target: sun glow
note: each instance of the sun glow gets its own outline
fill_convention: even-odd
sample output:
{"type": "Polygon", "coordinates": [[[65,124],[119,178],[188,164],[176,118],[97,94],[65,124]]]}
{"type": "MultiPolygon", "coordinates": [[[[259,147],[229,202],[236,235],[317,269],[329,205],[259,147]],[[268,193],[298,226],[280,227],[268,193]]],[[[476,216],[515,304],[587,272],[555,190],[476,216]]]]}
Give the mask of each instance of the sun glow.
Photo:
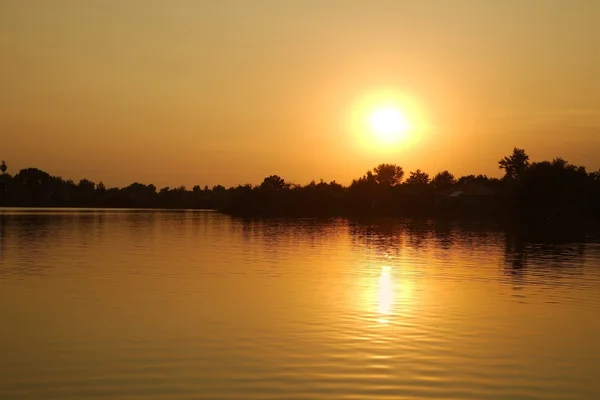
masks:
{"type": "Polygon", "coordinates": [[[420,108],[412,98],[396,90],[375,91],[357,98],[350,110],[350,114],[348,119],[349,129],[359,149],[380,152],[393,152],[402,149],[407,149],[423,138],[426,128],[425,118],[420,108]]]}
{"type": "Polygon", "coordinates": [[[385,144],[397,143],[403,139],[410,128],[410,125],[405,117],[398,109],[393,106],[386,106],[374,110],[370,116],[369,121],[370,127],[380,141],[385,144]]]}

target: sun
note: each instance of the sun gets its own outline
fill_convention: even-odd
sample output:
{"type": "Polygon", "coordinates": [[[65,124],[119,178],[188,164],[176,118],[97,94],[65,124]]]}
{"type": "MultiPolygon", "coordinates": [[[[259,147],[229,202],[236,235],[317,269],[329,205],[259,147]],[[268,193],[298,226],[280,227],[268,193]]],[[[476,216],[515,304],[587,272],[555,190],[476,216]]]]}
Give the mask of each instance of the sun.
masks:
{"type": "Polygon", "coordinates": [[[374,109],[370,115],[368,121],[370,128],[382,144],[391,144],[400,142],[404,137],[406,133],[410,130],[410,125],[407,119],[399,109],[393,106],[383,106],[374,109]]]}
{"type": "Polygon", "coordinates": [[[378,90],[371,89],[364,92],[361,92],[349,102],[347,112],[344,116],[344,123],[357,149],[362,152],[388,153],[396,153],[400,151],[407,151],[418,145],[430,133],[431,129],[428,119],[414,97],[407,94],[399,89],[390,88],[378,90]]]}

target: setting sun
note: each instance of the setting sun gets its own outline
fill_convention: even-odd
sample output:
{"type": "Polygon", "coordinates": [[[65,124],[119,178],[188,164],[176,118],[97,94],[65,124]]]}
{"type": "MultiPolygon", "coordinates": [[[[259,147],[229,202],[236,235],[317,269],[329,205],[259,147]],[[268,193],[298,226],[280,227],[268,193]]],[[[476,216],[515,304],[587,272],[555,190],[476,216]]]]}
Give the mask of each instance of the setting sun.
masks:
{"type": "Polygon", "coordinates": [[[369,119],[369,123],[370,127],[380,141],[385,144],[389,144],[396,143],[402,140],[405,134],[410,128],[410,126],[405,116],[396,108],[392,106],[387,106],[375,109],[369,119]]]}
{"type": "Polygon", "coordinates": [[[394,88],[371,91],[356,98],[351,107],[346,122],[358,148],[362,151],[366,150],[371,152],[386,153],[411,148],[421,140],[426,133],[427,127],[426,119],[420,107],[416,104],[415,100],[405,94],[400,90],[394,88]]]}

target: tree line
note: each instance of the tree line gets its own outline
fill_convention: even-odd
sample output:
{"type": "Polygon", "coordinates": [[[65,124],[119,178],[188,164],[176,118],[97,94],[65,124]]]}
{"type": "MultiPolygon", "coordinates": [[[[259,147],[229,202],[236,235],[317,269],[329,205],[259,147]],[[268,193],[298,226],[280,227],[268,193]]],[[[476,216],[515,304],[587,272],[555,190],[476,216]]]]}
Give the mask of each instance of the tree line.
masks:
{"type": "Polygon", "coordinates": [[[93,207],[214,209],[232,214],[248,216],[378,216],[427,217],[438,215],[477,217],[486,216],[543,219],[600,218],[600,171],[587,172],[585,167],[571,164],[559,157],[551,161],[531,162],[524,149],[515,148],[511,154],[498,161],[498,167],[504,171],[504,178],[492,178],[485,175],[468,175],[457,178],[446,170],[431,176],[419,169],[406,175],[402,167],[395,164],[381,164],[370,170],[347,186],[335,182],[313,181],[306,185],[293,184],[276,175],[267,176],[260,185],[245,184],[227,188],[221,185],[210,187],[196,185],[190,190],[183,186],[174,188],[166,187],[159,189],[151,184],[134,183],[124,188],[106,188],[102,181],[97,184],[85,178],[76,183],[34,168],[26,168],[11,176],[4,161],[0,164],[0,206],[27,207],[93,207]]]}

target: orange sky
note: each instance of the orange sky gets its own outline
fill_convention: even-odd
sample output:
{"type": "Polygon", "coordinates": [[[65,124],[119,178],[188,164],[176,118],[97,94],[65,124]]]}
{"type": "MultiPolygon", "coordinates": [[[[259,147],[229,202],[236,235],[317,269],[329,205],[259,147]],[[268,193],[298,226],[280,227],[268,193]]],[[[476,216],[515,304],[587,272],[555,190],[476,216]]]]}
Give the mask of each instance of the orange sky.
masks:
{"type": "Polygon", "coordinates": [[[484,1],[474,0],[400,1],[270,0],[241,1],[83,0],[3,0],[0,6],[0,158],[6,159],[11,174],[31,165],[76,181],[83,177],[119,186],[138,181],[164,186],[257,183],[272,173],[301,184],[319,178],[347,183],[380,162],[400,163],[407,171],[419,168],[432,174],[446,168],[457,174],[482,173],[499,176],[496,161],[510,152],[513,146],[525,147],[534,160],[559,156],[592,169],[600,168],[600,26],[600,1],[526,0],[484,1]],[[417,106],[427,129],[414,134],[411,143],[392,149],[360,144],[348,128],[350,116],[362,97],[383,91],[399,92],[417,106]]]}

